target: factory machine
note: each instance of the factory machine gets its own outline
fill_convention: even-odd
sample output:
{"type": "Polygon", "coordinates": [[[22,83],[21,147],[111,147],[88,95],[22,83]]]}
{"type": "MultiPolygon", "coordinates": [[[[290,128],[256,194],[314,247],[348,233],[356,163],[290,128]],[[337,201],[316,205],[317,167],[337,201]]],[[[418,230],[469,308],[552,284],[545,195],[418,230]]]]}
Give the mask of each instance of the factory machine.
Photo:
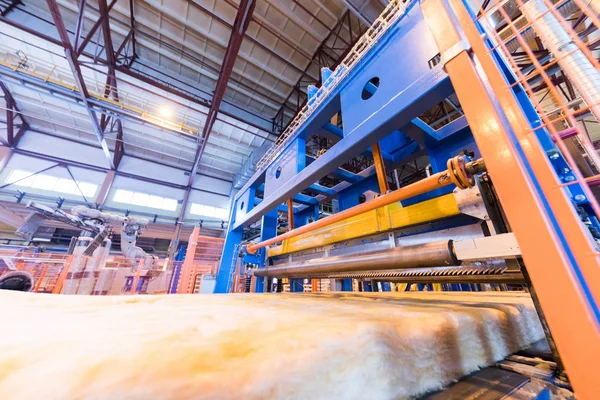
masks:
{"type": "Polygon", "coordinates": [[[231,292],[234,273],[246,255],[258,258],[258,267],[250,272],[256,292],[268,291],[275,279],[290,279],[290,291],[300,291],[307,279],[328,279],[334,290],[350,291],[355,281],[363,291],[378,290],[377,282],[439,284],[446,290],[464,290],[521,285],[532,295],[560,370],[564,367],[579,399],[598,399],[597,370],[589,360],[600,360],[600,317],[599,208],[595,190],[598,182],[598,155],[582,123],[583,118],[599,120],[600,81],[598,60],[589,39],[567,21],[586,20],[588,28],[598,25],[599,8],[597,2],[533,0],[474,3],[467,0],[424,0],[405,2],[393,1],[334,71],[323,69],[321,87],[309,87],[307,104],[260,161],[256,172],[235,197],[215,292],[231,292]],[[391,171],[417,167],[425,159],[426,174],[412,182],[391,181],[391,171]],[[570,81],[580,100],[567,102],[556,87],[556,73],[570,81]],[[307,144],[317,135],[330,143],[315,155],[307,154],[307,144]],[[335,199],[339,210],[324,218],[319,212],[319,204],[335,199]],[[359,172],[347,166],[359,158],[373,161],[359,172]],[[259,226],[258,240],[245,241],[244,233],[259,226]],[[548,90],[551,110],[536,88],[541,83],[548,90]],[[443,121],[432,119],[436,107],[445,109],[443,121]],[[283,218],[287,220],[287,232],[277,232],[283,218]]]}
{"type": "Polygon", "coordinates": [[[69,213],[58,208],[54,208],[33,202],[29,202],[26,207],[32,211],[16,234],[30,240],[46,219],[55,220],[80,229],[83,233],[78,237],[73,237],[68,253],[73,255],[61,289],[61,293],[68,294],[108,294],[116,282],[125,281],[124,290],[130,291],[132,283],[140,280],[146,287],[150,279],[154,278],[156,273],[163,274],[163,270],[155,271],[158,263],[158,258],[148,254],[136,244],[137,238],[149,224],[149,219],[115,215],[83,206],[74,206],[69,213]],[[110,251],[112,242],[109,238],[116,224],[121,226],[120,237],[121,252],[133,269],[120,271],[105,268],[110,251]],[[145,275],[141,278],[135,270],[146,267],[145,275]]]}

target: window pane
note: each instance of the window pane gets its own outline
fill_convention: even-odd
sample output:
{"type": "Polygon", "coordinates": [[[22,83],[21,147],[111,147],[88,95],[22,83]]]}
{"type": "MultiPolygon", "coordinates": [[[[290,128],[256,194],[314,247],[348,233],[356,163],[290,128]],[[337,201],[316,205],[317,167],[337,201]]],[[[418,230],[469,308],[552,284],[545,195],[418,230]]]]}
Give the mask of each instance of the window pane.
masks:
{"type": "MultiPolygon", "coordinates": [[[[96,192],[98,185],[84,182],[78,182],[79,188],[86,198],[90,198],[94,196],[96,192]]],[[[76,188],[75,194],[80,194],[78,190],[76,188]]]]}
{"type": "Polygon", "coordinates": [[[196,215],[202,215],[201,213],[203,206],[199,204],[195,203],[192,203],[190,210],[190,213],[196,215]]]}
{"type": "Polygon", "coordinates": [[[78,194],[78,191],[74,181],[71,179],[66,179],[60,178],[54,188],[54,191],[62,193],[74,194],[78,194]]]}
{"type": "Polygon", "coordinates": [[[168,198],[164,198],[162,209],[170,211],[175,211],[177,208],[178,203],[177,200],[168,198]]]}
{"type": "Polygon", "coordinates": [[[215,215],[216,210],[215,207],[209,206],[204,206],[203,215],[209,217],[214,217],[215,215]]]}
{"type": "Polygon", "coordinates": [[[148,201],[146,205],[148,207],[160,209],[163,207],[163,198],[158,196],[151,195],[148,197],[148,201]]]}
{"type": "Polygon", "coordinates": [[[224,208],[216,208],[216,210],[215,217],[216,217],[222,220],[227,220],[228,218],[228,210],[224,208]]]}
{"type": "Polygon", "coordinates": [[[39,174],[35,176],[35,177],[31,185],[32,188],[53,191],[58,181],[58,178],[51,176],[39,174]]]}
{"type": "Polygon", "coordinates": [[[149,195],[144,193],[134,192],[132,197],[131,200],[131,204],[141,206],[146,206],[148,202],[149,195]]]}
{"type": "Polygon", "coordinates": [[[13,170],[9,176],[6,181],[6,183],[15,183],[15,185],[27,187],[31,186],[34,179],[34,176],[27,179],[23,179],[33,174],[32,172],[20,170],[13,170]]]}
{"type": "Polygon", "coordinates": [[[129,191],[120,189],[117,189],[113,198],[114,201],[117,202],[121,203],[130,204],[133,193],[129,191]]]}

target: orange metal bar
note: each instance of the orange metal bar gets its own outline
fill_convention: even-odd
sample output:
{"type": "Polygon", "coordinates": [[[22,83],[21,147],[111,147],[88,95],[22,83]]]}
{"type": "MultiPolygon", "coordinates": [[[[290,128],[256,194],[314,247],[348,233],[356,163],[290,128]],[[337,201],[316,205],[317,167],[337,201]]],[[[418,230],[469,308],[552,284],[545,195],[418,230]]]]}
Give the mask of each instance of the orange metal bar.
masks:
{"type": "Polygon", "coordinates": [[[497,191],[510,225],[518,240],[528,272],[578,399],[591,400],[600,398],[600,386],[597,381],[595,360],[600,359],[600,332],[570,262],[565,253],[565,244],[571,248],[590,288],[597,294],[600,290],[600,270],[597,256],[590,238],[581,223],[564,191],[560,189],[555,173],[520,107],[461,0],[448,0],[452,8],[443,0],[423,0],[422,7],[425,19],[437,43],[443,58],[446,52],[454,53],[445,66],[497,191]],[[539,183],[568,242],[563,244],[550,223],[550,216],[546,213],[523,160],[511,138],[512,132],[516,136],[534,174],[539,183]],[[478,61],[465,50],[453,51],[464,42],[453,23],[454,19],[458,21],[478,61]],[[493,95],[487,90],[491,87],[493,95]]]}
{"type": "Polygon", "coordinates": [[[289,198],[287,202],[288,214],[288,231],[290,231],[294,229],[294,214],[293,199],[289,198]]]}
{"type": "Polygon", "coordinates": [[[311,283],[312,287],[312,292],[318,292],[319,290],[319,279],[312,279],[311,283]]]}
{"type": "MultiPolygon", "coordinates": [[[[446,170],[432,175],[422,180],[376,198],[367,202],[340,212],[272,238],[256,244],[251,244],[247,246],[247,251],[252,254],[259,249],[264,247],[332,224],[378,208],[403,200],[452,184],[455,176],[461,172],[446,170]]],[[[479,172],[485,168],[481,159],[470,163],[466,167],[467,171],[474,170],[474,172],[479,172]]],[[[465,180],[468,178],[464,177],[461,179],[465,180]]]]}
{"type": "Polygon", "coordinates": [[[192,271],[190,275],[190,283],[189,288],[187,293],[189,294],[193,294],[194,292],[196,280],[197,270],[198,272],[198,267],[197,265],[193,265],[192,271]]]}
{"type": "Polygon", "coordinates": [[[389,186],[387,180],[386,172],[384,163],[383,158],[381,152],[379,143],[377,143],[372,146],[372,151],[377,177],[379,188],[382,195],[389,191],[389,186]]]}
{"type": "Polygon", "coordinates": [[[132,283],[131,292],[129,292],[133,295],[136,294],[138,284],[144,264],[145,259],[141,259],[138,263],[136,273],[134,279],[132,283]]]}
{"type": "Polygon", "coordinates": [[[36,282],[33,292],[38,292],[38,291],[45,276],[49,267],[48,264],[44,264],[44,267],[39,277],[36,282]]]}
{"type": "MultiPolygon", "coordinates": [[[[198,244],[200,229],[199,227],[195,227],[189,239],[185,259],[183,263],[181,272],[180,276],[180,280],[177,289],[177,294],[189,293],[190,277],[192,271],[196,249],[198,244]]],[[[211,239],[203,237],[202,240],[211,239]]]]}
{"type": "Polygon", "coordinates": [[[63,268],[60,273],[58,277],[52,292],[52,294],[60,294],[71,265],[73,260],[73,255],[69,255],[65,261],[63,268]]]}

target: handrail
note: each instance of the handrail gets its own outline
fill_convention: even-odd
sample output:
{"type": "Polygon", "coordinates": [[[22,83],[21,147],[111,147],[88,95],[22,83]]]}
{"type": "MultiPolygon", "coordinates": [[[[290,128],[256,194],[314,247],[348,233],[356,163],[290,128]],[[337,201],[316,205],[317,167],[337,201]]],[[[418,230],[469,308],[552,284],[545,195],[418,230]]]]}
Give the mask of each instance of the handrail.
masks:
{"type": "Polygon", "coordinates": [[[314,101],[307,102],[305,106],[301,109],[282,134],[257,163],[257,171],[262,171],[283,151],[299,128],[325,100],[329,95],[349,73],[363,57],[379,40],[387,30],[407,11],[407,6],[402,0],[391,0],[379,17],[374,22],[371,26],[356,43],[333,73],[331,77],[321,86],[315,95],[314,101]]]}
{"type": "MultiPolygon", "coordinates": [[[[199,135],[200,129],[203,123],[200,119],[172,110],[173,117],[165,118],[156,114],[161,108],[160,104],[152,102],[142,96],[136,95],[122,89],[118,89],[107,84],[86,78],[86,84],[90,96],[96,99],[107,102],[140,115],[141,118],[151,123],[170,129],[178,130],[184,133],[195,135],[199,135]],[[103,95],[106,93],[119,92],[119,102],[103,95]],[[189,124],[199,126],[193,129],[189,124]]],[[[78,88],[70,70],[44,60],[35,57],[3,44],[0,44],[0,64],[18,72],[26,74],[68,89],[77,93],[78,88]]]]}

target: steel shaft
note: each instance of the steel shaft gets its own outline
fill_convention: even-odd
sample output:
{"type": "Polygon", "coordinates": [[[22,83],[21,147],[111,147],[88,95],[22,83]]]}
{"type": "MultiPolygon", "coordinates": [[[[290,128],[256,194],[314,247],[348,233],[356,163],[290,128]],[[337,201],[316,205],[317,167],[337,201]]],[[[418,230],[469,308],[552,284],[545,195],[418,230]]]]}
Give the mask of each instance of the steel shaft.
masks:
{"type": "Polygon", "coordinates": [[[452,241],[439,241],[429,243],[399,247],[383,251],[365,253],[353,256],[340,256],[325,258],[319,258],[297,263],[259,269],[254,272],[255,276],[289,277],[305,277],[310,274],[346,272],[382,270],[457,265],[461,263],[455,258],[452,249],[452,241]]]}

